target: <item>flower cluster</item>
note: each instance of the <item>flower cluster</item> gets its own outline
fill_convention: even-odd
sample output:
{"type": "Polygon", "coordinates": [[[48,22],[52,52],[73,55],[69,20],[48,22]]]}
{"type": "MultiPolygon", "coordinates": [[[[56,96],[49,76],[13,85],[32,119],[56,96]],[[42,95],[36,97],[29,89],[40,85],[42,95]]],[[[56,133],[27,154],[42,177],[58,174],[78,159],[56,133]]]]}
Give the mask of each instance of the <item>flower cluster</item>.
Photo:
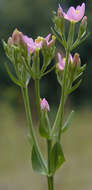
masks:
{"type": "Polygon", "coordinates": [[[31,37],[29,37],[25,35],[21,32],[16,29],[15,29],[12,35],[12,37],[9,37],[8,42],[9,45],[14,45],[12,44],[16,45],[20,45],[22,46],[24,44],[27,46],[28,54],[30,54],[34,53],[36,49],[39,49],[39,51],[42,47],[44,43],[45,43],[47,47],[50,47],[55,40],[53,37],[50,41],[51,34],[49,34],[44,38],[39,36],[39,38],[38,36],[36,40],[35,38],[35,42],[31,37]]]}

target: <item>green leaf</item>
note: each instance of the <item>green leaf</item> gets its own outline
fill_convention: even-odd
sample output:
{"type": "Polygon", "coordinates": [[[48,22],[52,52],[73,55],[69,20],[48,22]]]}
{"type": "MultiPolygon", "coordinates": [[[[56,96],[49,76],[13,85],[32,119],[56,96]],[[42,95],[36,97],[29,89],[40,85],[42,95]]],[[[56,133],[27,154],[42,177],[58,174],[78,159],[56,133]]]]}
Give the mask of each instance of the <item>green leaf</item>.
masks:
{"type": "Polygon", "coordinates": [[[49,137],[49,131],[47,126],[43,126],[45,125],[40,122],[39,126],[39,130],[40,136],[41,136],[48,139],[49,137]]]}
{"type": "Polygon", "coordinates": [[[86,68],[86,64],[82,66],[82,68],[81,66],[77,72],[76,76],[74,77],[73,81],[77,80],[83,73],[83,72],[86,68]]]}
{"type": "Polygon", "coordinates": [[[80,41],[77,37],[77,39],[74,43],[71,48],[71,51],[74,49],[78,46],[88,38],[90,34],[90,33],[89,31],[87,35],[84,36],[86,37],[83,37],[80,41]]]}
{"type": "Polygon", "coordinates": [[[51,164],[50,162],[51,166],[51,170],[52,174],[55,173],[55,172],[65,161],[64,155],[62,149],[61,144],[57,142],[56,142],[53,147],[51,151],[50,158],[50,160],[51,164]]]}
{"type": "Polygon", "coordinates": [[[39,156],[35,150],[34,145],[32,149],[32,154],[31,158],[32,162],[32,166],[33,170],[40,174],[44,175],[48,175],[47,174],[44,168],[40,158],[39,157],[39,156]]]}
{"type": "Polygon", "coordinates": [[[52,68],[46,71],[46,72],[41,75],[42,76],[44,76],[51,72],[56,66],[55,64],[54,66],[50,67],[52,68]]]}
{"type": "Polygon", "coordinates": [[[82,65],[84,66],[81,66],[79,71],[82,72],[86,69],[86,64],[82,65]]]}
{"type": "Polygon", "coordinates": [[[82,79],[78,81],[80,82],[78,82],[74,85],[72,86],[74,87],[72,87],[66,91],[66,94],[70,94],[71,93],[79,87],[82,81],[82,80],[82,79]]]}
{"type": "Polygon", "coordinates": [[[72,122],[74,115],[74,111],[72,111],[69,116],[67,120],[61,130],[61,133],[65,132],[70,126],[72,122]]]}
{"type": "Polygon", "coordinates": [[[8,65],[5,65],[6,71],[7,69],[8,74],[13,82],[19,86],[23,86],[23,83],[17,80],[12,74],[9,69],[8,65]]]}

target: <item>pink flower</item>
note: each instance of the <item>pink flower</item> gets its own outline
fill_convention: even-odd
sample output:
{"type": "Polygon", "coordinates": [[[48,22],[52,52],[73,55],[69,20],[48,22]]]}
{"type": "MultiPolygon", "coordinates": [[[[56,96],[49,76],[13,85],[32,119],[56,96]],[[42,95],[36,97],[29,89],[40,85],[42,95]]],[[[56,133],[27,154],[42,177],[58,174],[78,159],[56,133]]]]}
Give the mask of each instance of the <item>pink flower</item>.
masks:
{"type": "MultiPolygon", "coordinates": [[[[57,54],[58,58],[58,62],[57,66],[59,70],[63,71],[65,66],[66,58],[62,58],[62,57],[60,53],[57,54]]],[[[69,61],[72,65],[73,61],[73,58],[71,54],[69,56],[69,61]]]]}
{"type": "Polygon", "coordinates": [[[23,38],[26,45],[27,45],[28,53],[33,53],[35,49],[35,45],[33,39],[25,35],[23,35],[23,38]]]}
{"type": "Polygon", "coordinates": [[[62,15],[63,13],[64,18],[70,21],[71,22],[78,22],[83,18],[85,11],[85,3],[82,3],[81,7],[79,4],[76,8],[76,10],[74,7],[70,7],[67,12],[67,14],[63,12],[63,11],[60,5],[59,6],[59,12],[61,10],[62,15]]]}
{"type": "Polygon", "coordinates": [[[69,56],[69,60],[71,63],[72,65],[73,61],[73,58],[71,54],[69,56]]]}
{"type": "Polygon", "coordinates": [[[40,102],[41,106],[41,110],[46,110],[47,112],[50,111],[50,108],[48,103],[46,99],[44,97],[43,100],[42,98],[40,102]]]}
{"type": "Polygon", "coordinates": [[[61,54],[59,53],[57,54],[58,58],[58,62],[57,66],[59,70],[63,71],[65,66],[65,58],[62,58],[61,54]]]}
{"type": "Polygon", "coordinates": [[[55,36],[52,36],[52,39],[50,41],[51,34],[47,34],[49,35],[45,37],[44,40],[45,40],[48,47],[50,47],[50,46],[55,40],[55,36]]]}

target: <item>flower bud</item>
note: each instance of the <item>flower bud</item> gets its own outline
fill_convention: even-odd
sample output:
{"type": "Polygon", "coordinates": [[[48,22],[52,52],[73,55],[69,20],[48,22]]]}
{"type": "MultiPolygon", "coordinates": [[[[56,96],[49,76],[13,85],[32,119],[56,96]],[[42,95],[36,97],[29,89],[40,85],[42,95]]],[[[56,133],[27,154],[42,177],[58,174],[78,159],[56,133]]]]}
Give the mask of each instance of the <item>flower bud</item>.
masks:
{"type": "Polygon", "coordinates": [[[9,46],[13,45],[13,42],[12,37],[9,37],[8,40],[8,45],[11,45],[9,46]]]}
{"type": "Polygon", "coordinates": [[[80,68],[81,62],[80,57],[78,53],[75,53],[74,56],[73,60],[73,64],[76,66],[79,66],[80,68]]]}
{"type": "Polygon", "coordinates": [[[50,111],[50,108],[48,103],[46,99],[44,97],[43,100],[42,98],[40,102],[41,106],[41,110],[46,110],[47,112],[50,111]]]}
{"type": "Polygon", "coordinates": [[[84,16],[81,22],[82,25],[87,24],[87,18],[88,17],[84,16]]]}
{"type": "Polygon", "coordinates": [[[23,36],[22,32],[20,32],[16,29],[15,29],[12,35],[12,39],[14,44],[16,45],[20,44],[21,45],[24,43],[23,36]]]}
{"type": "Polygon", "coordinates": [[[80,39],[85,35],[87,26],[87,18],[88,17],[84,16],[81,22],[79,30],[78,37],[80,39]]]}
{"type": "Polygon", "coordinates": [[[57,13],[58,17],[64,17],[63,12],[63,10],[61,6],[60,7],[60,3],[58,9],[57,13]]]}

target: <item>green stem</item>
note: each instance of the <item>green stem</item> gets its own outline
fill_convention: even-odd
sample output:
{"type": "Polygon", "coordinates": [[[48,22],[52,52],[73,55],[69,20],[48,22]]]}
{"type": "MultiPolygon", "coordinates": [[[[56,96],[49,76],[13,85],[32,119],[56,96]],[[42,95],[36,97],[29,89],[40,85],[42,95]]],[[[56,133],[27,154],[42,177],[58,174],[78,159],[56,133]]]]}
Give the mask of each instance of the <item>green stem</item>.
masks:
{"type": "Polygon", "coordinates": [[[62,124],[63,120],[64,106],[66,98],[65,92],[66,88],[66,81],[68,66],[69,52],[68,50],[66,53],[66,63],[64,71],[63,79],[62,84],[62,92],[61,105],[61,110],[60,121],[59,125],[60,124],[58,135],[58,139],[57,137],[58,141],[60,141],[61,133],[62,124]]]}
{"type": "Polygon", "coordinates": [[[48,179],[48,190],[54,190],[53,180],[53,176],[49,176],[48,179]]]}
{"type": "Polygon", "coordinates": [[[39,79],[37,79],[35,80],[35,84],[36,98],[36,102],[38,111],[39,119],[41,118],[41,112],[40,99],[39,86],[39,79]]]}
{"type": "MultiPolygon", "coordinates": [[[[67,51],[66,56],[66,63],[64,71],[63,79],[62,84],[62,93],[61,91],[62,94],[59,107],[57,114],[56,119],[53,126],[51,133],[51,139],[53,137],[55,133],[58,126],[61,125],[62,127],[62,120],[64,109],[64,105],[66,97],[65,96],[66,81],[66,78],[68,66],[69,51],[67,51]]],[[[60,134],[61,128],[60,126],[58,136],[58,141],[60,138],[60,134]]]]}
{"type": "MultiPolygon", "coordinates": [[[[35,81],[35,87],[36,95],[36,99],[37,109],[38,107],[39,121],[41,117],[41,111],[40,102],[40,98],[39,85],[39,81],[37,78],[35,81]]],[[[47,147],[48,151],[47,149],[48,153],[48,174],[50,174],[50,158],[51,144],[52,143],[51,140],[47,140],[47,147]]],[[[53,187],[53,176],[47,176],[48,184],[48,190],[54,190],[53,187]]]]}
{"type": "Polygon", "coordinates": [[[28,91],[27,87],[24,88],[22,88],[22,90],[24,101],[25,106],[26,114],[27,119],[30,132],[30,134],[32,138],[33,143],[35,150],[37,153],[41,161],[42,161],[43,167],[47,173],[47,166],[42,154],[39,147],[37,139],[35,135],[35,133],[32,121],[31,113],[29,104],[28,91]]]}
{"type": "MultiPolygon", "coordinates": [[[[47,140],[47,144],[48,158],[48,172],[50,175],[51,171],[50,162],[51,162],[50,158],[50,154],[52,141],[51,140],[47,140]]],[[[54,190],[53,178],[53,174],[52,176],[47,176],[48,184],[48,190],[54,190]]]]}

